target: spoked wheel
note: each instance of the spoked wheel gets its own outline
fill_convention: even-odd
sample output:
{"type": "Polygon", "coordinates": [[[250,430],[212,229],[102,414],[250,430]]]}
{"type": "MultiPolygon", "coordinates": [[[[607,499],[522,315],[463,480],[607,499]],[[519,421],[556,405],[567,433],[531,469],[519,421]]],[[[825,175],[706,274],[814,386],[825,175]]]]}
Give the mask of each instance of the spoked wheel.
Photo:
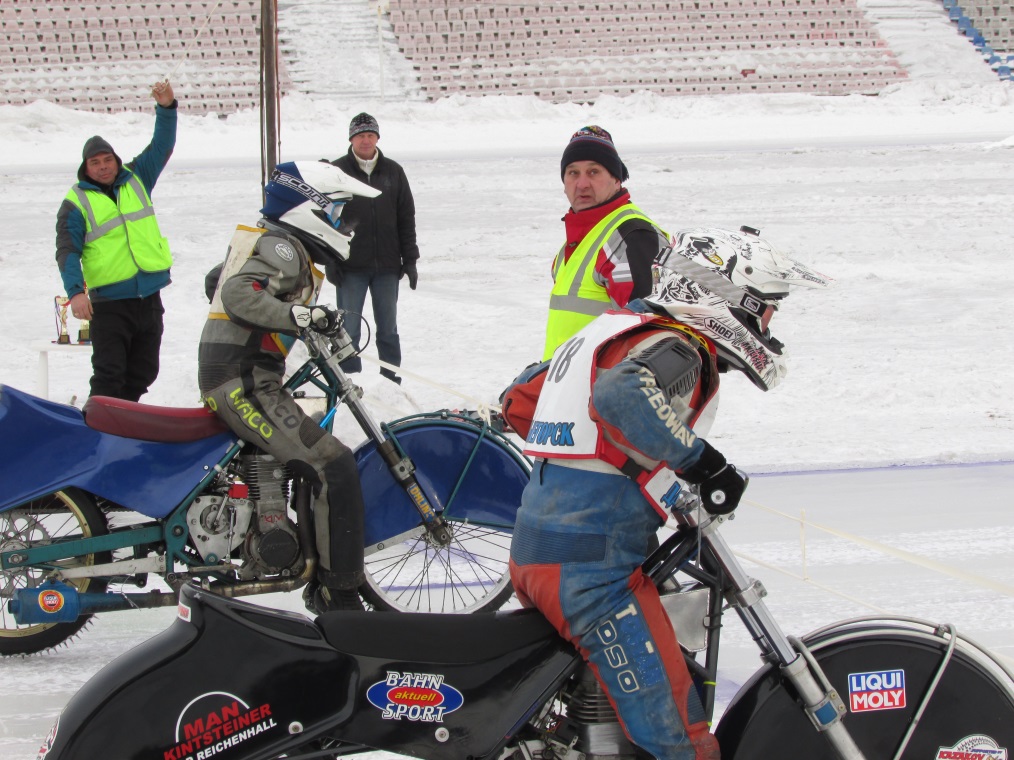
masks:
{"type": "Polygon", "coordinates": [[[504,604],[513,592],[509,576],[510,532],[451,520],[452,540],[447,546],[440,546],[421,528],[367,556],[365,564],[367,583],[361,590],[364,598],[378,609],[419,612],[464,613],[495,610],[504,604]]]}
{"type": "MultiPolygon", "coordinates": [[[[104,516],[89,496],[76,489],[66,489],[0,514],[0,553],[53,543],[62,540],[83,538],[109,533],[104,516]]],[[[0,655],[30,654],[54,647],[75,635],[87,624],[91,616],[84,616],[68,623],[19,625],[6,607],[16,590],[35,588],[42,583],[49,571],[35,568],[0,571],[0,655]]],[[[54,567],[68,568],[110,561],[108,552],[95,555],[86,555],[71,560],[53,563],[54,567]]],[[[69,581],[81,592],[103,592],[106,581],[93,578],[82,578],[69,581]]]]}
{"type": "Polygon", "coordinates": [[[372,441],[355,450],[366,508],[365,523],[367,584],[360,589],[365,599],[378,609],[414,612],[469,613],[499,609],[513,594],[509,576],[510,545],[515,517],[531,470],[528,461],[507,438],[476,420],[454,416],[422,415],[393,423],[386,430],[402,454],[411,460],[420,488],[454,534],[450,542],[442,547],[424,529],[416,506],[393,476],[372,441]]]}
{"type": "MultiPolygon", "coordinates": [[[[1014,744],[1014,676],[986,651],[942,625],[909,619],[860,619],[839,623],[807,636],[805,640],[830,683],[847,705],[843,724],[866,758],[909,760],[928,758],[1006,758],[1014,744]]],[[[715,733],[721,746],[723,760],[764,760],[786,756],[786,746],[791,747],[791,756],[815,760],[837,760],[839,755],[822,734],[817,732],[799,705],[796,693],[770,664],[756,673],[743,687],[725,711],[715,733]]]]}

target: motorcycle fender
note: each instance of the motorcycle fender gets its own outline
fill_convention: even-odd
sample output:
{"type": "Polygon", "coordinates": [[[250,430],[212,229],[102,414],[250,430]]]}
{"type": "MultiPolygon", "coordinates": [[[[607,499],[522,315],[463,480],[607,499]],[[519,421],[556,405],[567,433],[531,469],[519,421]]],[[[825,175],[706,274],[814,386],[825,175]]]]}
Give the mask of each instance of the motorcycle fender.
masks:
{"type": "Polygon", "coordinates": [[[85,684],[63,710],[40,756],[48,760],[145,757],[179,760],[213,757],[217,760],[273,757],[306,738],[300,735],[311,726],[320,729],[345,718],[352,705],[341,706],[355,678],[355,661],[329,648],[311,621],[301,615],[235,602],[187,587],[181,595],[178,617],[168,629],[110,663],[85,684]],[[322,698],[324,688],[332,698],[322,698]]]}
{"type": "Polygon", "coordinates": [[[494,757],[537,707],[545,702],[580,662],[580,657],[534,610],[494,615],[385,614],[370,612],[331,612],[313,622],[298,614],[271,610],[185,586],[181,591],[179,616],[170,629],[112,662],[75,694],[58,720],[45,760],[76,760],[95,757],[158,758],[165,760],[262,760],[293,753],[323,735],[351,745],[440,760],[494,757]]]}
{"type": "Polygon", "coordinates": [[[234,437],[227,433],[188,443],[153,443],[98,432],[87,427],[80,409],[36,397],[8,386],[0,386],[0,460],[5,486],[0,493],[0,511],[65,488],[73,486],[151,517],[163,518],[183,500],[226,452],[234,437]]]}

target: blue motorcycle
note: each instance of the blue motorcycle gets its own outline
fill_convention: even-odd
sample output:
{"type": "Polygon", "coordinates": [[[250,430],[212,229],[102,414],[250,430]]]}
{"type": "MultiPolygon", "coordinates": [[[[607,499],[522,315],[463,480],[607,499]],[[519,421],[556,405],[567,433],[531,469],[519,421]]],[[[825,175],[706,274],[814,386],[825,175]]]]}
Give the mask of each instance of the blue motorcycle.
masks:
{"type": "MultiPolygon", "coordinates": [[[[300,589],[315,576],[316,560],[310,487],[280,462],[235,437],[209,410],[166,408],[92,396],[82,409],[47,401],[8,386],[0,386],[0,651],[0,655],[28,654],[52,648],[75,636],[97,612],[176,605],[180,587],[194,583],[221,596],[235,597],[300,589]]],[[[366,582],[359,592],[377,610],[468,613],[498,609],[512,594],[508,568],[510,536],[531,464],[510,440],[479,416],[440,411],[378,424],[364,405],[361,393],[338,364],[356,351],[344,329],[336,336],[303,335],[309,357],[285,385],[319,415],[321,426],[330,430],[341,406],[346,406],[368,438],[355,450],[365,503],[366,582]]]]}

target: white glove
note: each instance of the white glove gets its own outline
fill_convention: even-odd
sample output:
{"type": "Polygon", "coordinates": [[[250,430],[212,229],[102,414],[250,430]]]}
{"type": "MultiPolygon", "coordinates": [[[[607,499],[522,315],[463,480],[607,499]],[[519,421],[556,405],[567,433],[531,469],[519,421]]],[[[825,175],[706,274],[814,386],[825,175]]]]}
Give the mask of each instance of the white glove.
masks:
{"type": "Polygon", "coordinates": [[[290,315],[295,325],[301,329],[310,329],[326,335],[334,335],[341,329],[343,322],[341,312],[321,306],[308,307],[301,305],[294,305],[291,309],[290,315]]]}

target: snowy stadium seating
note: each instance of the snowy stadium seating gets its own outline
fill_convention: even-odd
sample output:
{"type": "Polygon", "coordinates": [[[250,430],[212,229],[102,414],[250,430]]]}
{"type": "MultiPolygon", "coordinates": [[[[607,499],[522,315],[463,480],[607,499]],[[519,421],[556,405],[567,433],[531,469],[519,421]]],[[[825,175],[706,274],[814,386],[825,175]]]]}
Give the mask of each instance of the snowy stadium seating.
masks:
{"type": "Polygon", "coordinates": [[[955,23],[959,32],[966,36],[1001,79],[1012,80],[1011,70],[1014,65],[1014,4],[1009,0],[963,0],[960,6],[956,0],[943,0],[943,6],[948,11],[951,21],[955,23]]]}
{"type": "Polygon", "coordinates": [[[422,87],[430,98],[457,93],[525,93],[556,101],[586,101],[604,94],[625,95],[644,90],[664,95],[766,92],[875,93],[906,74],[854,0],[676,0],[668,2],[633,2],[543,3],[520,0],[487,0],[479,3],[462,0],[389,0],[391,22],[404,54],[418,70],[422,87]]]}
{"type": "MultiPolygon", "coordinates": [[[[554,101],[591,101],[604,94],[625,95],[645,90],[664,95],[772,92],[875,93],[907,76],[856,0],[627,0],[620,2],[540,2],[521,0],[325,0],[341,4],[342,21],[354,27],[353,7],[363,6],[363,19],[379,6],[383,23],[416,73],[420,94],[430,99],[456,94],[532,94],[554,101]]],[[[151,107],[147,86],[167,73],[186,86],[183,107],[191,111],[224,113],[257,105],[259,97],[259,0],[85,0],[72,5],[43,0],[0,0],[0,104],[23,104],[39,98],[84,110],[113,111],[151,107]]],[[[946,6],[966,5],[957,11],[1000,52],[1011,48],[1013,0],[940,0],[946,6]]],[[[298,89],[313,94],[313,73],[302,75],[293,31],[281,29],[283,92],[298,89]]]]}
{"type": "Polygon", "coordinates": [[[259,28],[260,0],[185,1],[113,0],[54,4],[48,0],[1,0],[0,5],[0,83],[4,84],[0,103],[19,105],[41,99],[82,110],[109,112],[152,108],[148,86],[172,73],[174,82],[185,84],[187,95],[180,106],[194,113],[227,113],[259,103],[259,28]]]}

